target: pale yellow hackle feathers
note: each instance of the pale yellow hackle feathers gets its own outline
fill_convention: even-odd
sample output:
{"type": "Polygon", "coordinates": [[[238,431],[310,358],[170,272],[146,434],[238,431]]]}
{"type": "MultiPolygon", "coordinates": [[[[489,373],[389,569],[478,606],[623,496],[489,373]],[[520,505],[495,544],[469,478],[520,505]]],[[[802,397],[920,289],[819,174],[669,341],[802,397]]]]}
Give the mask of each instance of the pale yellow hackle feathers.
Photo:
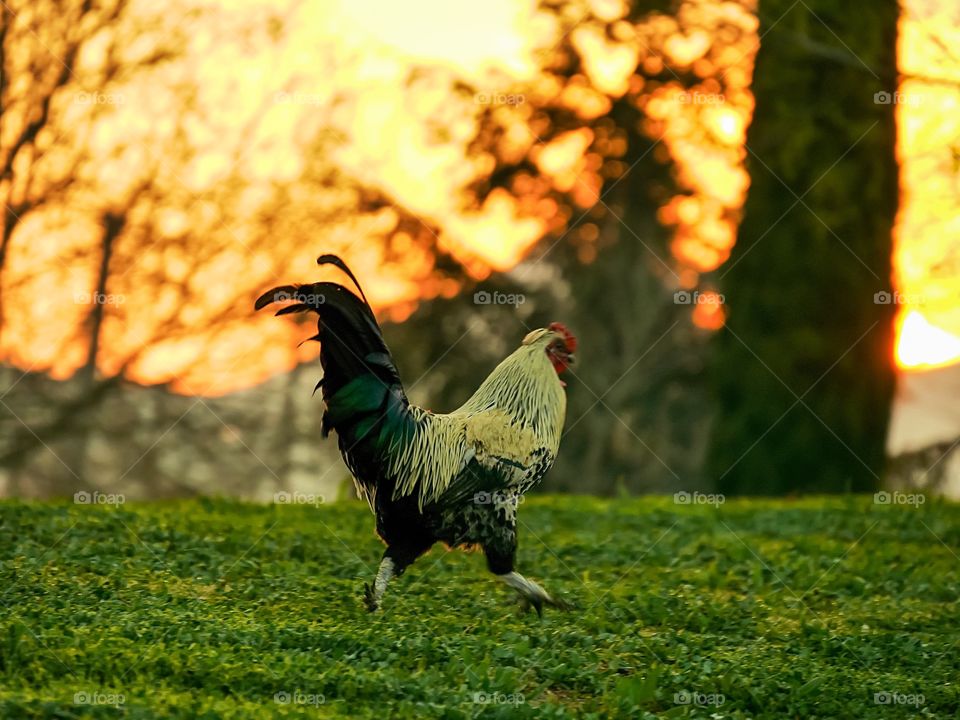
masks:
{"type": "Polygon", "coordinates": [[[441,496],[474,457],[482,464],[504,460],[519,465],[506,480],[504,491],[517,490],[525,476],[524,468],[533,466],[545,451],[548,468],[558,451],[565,415],[566,399],[563,387],[546,353],[547,345],[558,336],[548,329],[538,329],[528,334],[520,347],[499,364],[464,405],[449,414],[435,414],[411,406],[417,421],[417,431],[412,441],[398,444],[385,453],[388,472],[398,478],[394,495],[398,498],[416,493],[421,507],[441,496]]]}

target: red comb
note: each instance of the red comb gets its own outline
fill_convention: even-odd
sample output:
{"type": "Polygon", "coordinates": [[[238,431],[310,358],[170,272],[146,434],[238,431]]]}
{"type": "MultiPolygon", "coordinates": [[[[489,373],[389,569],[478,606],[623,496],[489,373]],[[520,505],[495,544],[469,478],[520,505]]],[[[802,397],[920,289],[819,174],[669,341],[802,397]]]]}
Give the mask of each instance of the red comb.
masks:
{"type": "Polygon", "coordinates": [[[566,326],[558,322],[553,322],[548,327],[549,330],[561,335],[565,338],[565,343],[569,352],[575,352],[577,347],[577,341],[574,335],[570,332],[566,326]]]}

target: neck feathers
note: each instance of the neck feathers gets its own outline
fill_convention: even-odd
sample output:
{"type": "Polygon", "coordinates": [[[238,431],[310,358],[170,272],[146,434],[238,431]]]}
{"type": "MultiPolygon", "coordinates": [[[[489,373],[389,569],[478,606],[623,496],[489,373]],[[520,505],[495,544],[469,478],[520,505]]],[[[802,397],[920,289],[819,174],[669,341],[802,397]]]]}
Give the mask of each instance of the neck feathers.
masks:
{"type": "Polygon", "coordinates": [[[532,428],[535,433],[554,446],[558,446],[565,414],[566,398],[562,385],[541,343],[523,345],[499,364],[458,412],[478,412],[494,408],[502,409],[518,423],[532,428]]]}

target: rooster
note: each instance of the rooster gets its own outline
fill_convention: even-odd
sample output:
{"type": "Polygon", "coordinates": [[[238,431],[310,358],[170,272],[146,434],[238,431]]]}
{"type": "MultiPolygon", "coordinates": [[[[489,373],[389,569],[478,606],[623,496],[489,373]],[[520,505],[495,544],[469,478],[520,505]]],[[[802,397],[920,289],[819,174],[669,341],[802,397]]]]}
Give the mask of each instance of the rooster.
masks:
{"type": "Polygon", "coordinates": [[[339,257],[327,254],[317,258],[318,265],[335,265],[350,278],[360,295],[335,282],[279,286],[266,292],[254,303],[257,311],[275,302],[294,301],[277,311],[277,315],[312,311],[318,314],[318,334],[308,339],[320,342],[320,358],[324,373],[315,390],[322,388],[324,404],[321,432],[324,437],[335,430],[342,455],[359,492],[375,515],[377,532],[386,547],[374,581],[365,586],[365,603],[372,612],[379,608],[388,583],[439,541],[451,547],[482,547],[490,572],[521,595],[521,601],[541,615],[544,605],[562,608],[568,605],[514,570],[517,541],[516,512],[520,497],[540,481],[553,464],[558,451],[565,414],[565,384],[558,377],[573,363],[577,340],[560,322],[528,333],[520,346],[497,366],[465,404],[449,414],[439,414],[410,404],[378,323],[357,278],[339,257]]]}

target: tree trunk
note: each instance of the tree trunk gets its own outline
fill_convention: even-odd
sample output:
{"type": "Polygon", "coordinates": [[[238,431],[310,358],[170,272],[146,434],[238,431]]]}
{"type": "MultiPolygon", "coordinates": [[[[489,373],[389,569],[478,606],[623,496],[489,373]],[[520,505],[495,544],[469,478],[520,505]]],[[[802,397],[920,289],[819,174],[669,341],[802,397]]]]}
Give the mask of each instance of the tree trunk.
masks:
{"type": "Polygon", "coordinates": [[[879,486],[894,382],[892,343],[894,305],[883,303],[891,285],[892,227],[898,199],[893,105],[875,101],[875,93],[895,91],[897,3],[886,0],[851,7],[836,0],[814,0],[791,7],[789,0],[761,2],[761,42],[753,85],[757,107],[748,137],[751,186],[737,243],[727,264],[715,273],[729,312],[727,325],[715,338],[710,381],[719,409],[708,458],[708,474],[722,493],[764,493],[868,491],[879,486]]]}
{"type": "MultiPolygon", "coordinates": [[[[101,260],[98,272],[96,288],[90,299],[91,303],[87,323],[89,330],[89,343],[86,363],[77,371],[76,380],[80,385],[84,394],[91,395],[97,383],[97,369],[102,341],[103,324],[108,296],[108,289],[110,266],[116,239],[122,231],[125,223],[125,215],[107,212],[102,216],[101,260]]],[[[78,423],[71,451],[67,453],[66,462],[81,479],[88,482],[87,471],[93,427],[88,421],[78,423]]],[[[76,478],[68,477],[67,481],[72,483],[76,478]]]]}
{"type": "Polygon", "coordinates": [[[108,295],[108,286],[110,267],[115,241],[122,231],[125,223],[125,216],[121,214],[105,213],[102,219],[103,229],[101,244],[101,262],[99,268],[95,293],[91,300],[91,309],[88,317],[90,340],[86,362],[80,373],[81,380],[91,384],[95,377],[102,339],[102,329],[108,295]]]}

